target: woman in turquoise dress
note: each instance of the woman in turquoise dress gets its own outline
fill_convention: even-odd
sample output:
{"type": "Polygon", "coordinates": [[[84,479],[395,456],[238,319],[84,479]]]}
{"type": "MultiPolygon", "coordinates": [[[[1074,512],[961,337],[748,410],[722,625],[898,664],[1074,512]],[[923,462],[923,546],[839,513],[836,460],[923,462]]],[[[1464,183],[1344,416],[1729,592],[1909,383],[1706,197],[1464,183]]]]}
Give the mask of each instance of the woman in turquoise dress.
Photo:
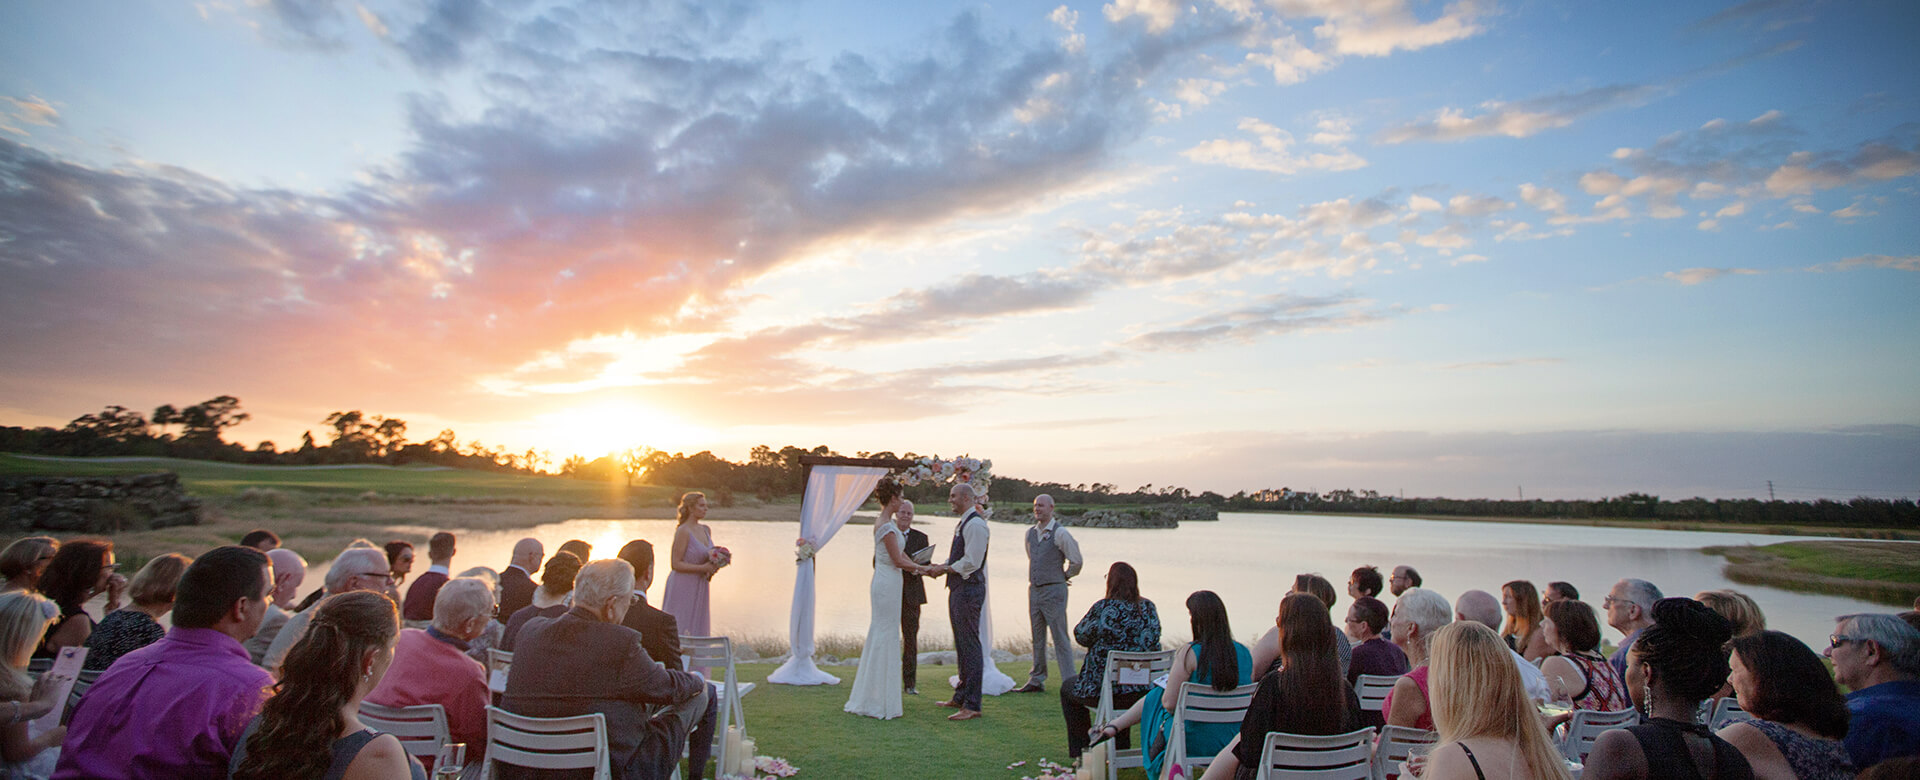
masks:
{"type": "MultiPolygon", "coordinates": [[[[1172,731],[1172,711],[1177,701],[1166,692],[1177,691],[1184,682],[1208,684],[1218,691],[1228,691],[1250,683],[1254,665],[1248,647],[1233,640],[1226,608],[1216,593],[1203,590],[1191,594],[1186,602],[1190,615],[1193,640],[1178,652],[1164,685],[1155,685],[1137,704],[1098,730],[1094,738],[1100,742],[1133,725],[1140,724],[1146,755],[1146,769],[1148,778],[1162,778],[1165,767],[1166,747],[1172,731]]],[[[1187,723],[1185,755],[1214,756],[1239,733],[1239,725],[1234,723],[1187,723]]]]}

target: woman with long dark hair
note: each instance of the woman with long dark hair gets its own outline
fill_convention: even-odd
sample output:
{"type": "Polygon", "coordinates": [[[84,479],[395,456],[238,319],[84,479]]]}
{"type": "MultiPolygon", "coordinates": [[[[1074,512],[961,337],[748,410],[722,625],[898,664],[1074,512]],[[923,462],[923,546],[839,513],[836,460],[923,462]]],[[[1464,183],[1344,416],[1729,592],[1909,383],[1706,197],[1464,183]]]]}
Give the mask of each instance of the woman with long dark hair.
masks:
{"type": "Polygon", "coordinates": [[[1354,691],[1341,674],[1334,642],[1334,631],[1324,601],[1308,593],[1294,593],[1281,602],[1275,622],[1279,633],[1281,667],[1262,678],[1237,734],[1217,755],[1203,777],[1251,780],[1256,777],[1266,735],[1274,731],[1306,735],[1337,735],[1361,728],[1359,702],[1354,691]]]}
{"type": "MultiPolygon", "coordinates": [[[[1172,714],[1181,685],[1188,682],[1210,685],[1215,691],[1228,691],[1251,682],[1253,663],[1249,649],[1233,639],[1225,605],[1216,593],[1204,590],[1191,594],[1186,602],[1194,639],[1177,652],[1164,687],[1155,685],[1133,706],[1100,729],[1096,736],[1102,740],[1139,723],[1145,747],[1145,766],[1148,777],[1161,777],[1172,725],[1172,714]]],[[[1190,755],[1207,755],[1219,751],[1238,731],[1229,723],[1192,723],[1186,729],[1186,752],[1190,755]]]]}
{"type": "MultiPolygon", "coordinates": [[[[1090,710],[1099,706],[1101,682],[1105,674],[1109,651],[1147,652],[1160,650],[1161,626],[1154,603],[1140,596],[1136,571],[1126,562],[1114,562],[1106,575],[1106,596],[1092,606],[1075,628],[1075,640],[1087,649],[1078,675],[1063,683],[1060,695],[1067,732],[1069,760],[1078,756],[1089,746],[1090,710]]],[[[1146,694],[1149,686],[1116,684],[1113,689],[1113,706],[1118,707],[1132,706],[1146,694]]],[[[1125,749],[1130,745],[1128,733],[1122,729],[1115,741],[1118,748],[1125,749]]]]}
{"type": "Polygon", "coordinates": [[[273,694],[244,733],[228,767],[230,780],[371,780],[402,777],[425,780],[424,769],[409,756],[396,738],[369,730],[358,718],[358,708],[363,698],[377,686],[391,662],[400,624],[397,606],[379,592],[355,591],[328,597],[319,603],[302,639],[288,652],[273,694]]]}
{"type": "Polygon", "coordinates": [[[1819,656],[1797,639],[1782,632],[1765,630],[1732,640],[1729,677],[1742,708],[1755,719],[1728,725],[1717,734],[1742,752],[1759,780],[1847,780],[1857,773],[1841,741],[1847,734],[1849,715],[1845,700],[1819,656]]]}
{"type": "Polygon", "coordinates": [[[1583,773],[1584,780],[1662,780],[1666,778],[1697,778],[1701,780],[1747,780],[1754,777],[1750,766],[1739,750],[1695,720],[1700,703],[1722,687],[1730,672],[1725,646],[1734,633],[1730,622],[1701,603],[1687,598],[1665,598],[1652,605],[1653,625],[1643,629],[1628,653],[1626,685],[1644,719],[1640,725],[1604,732],[1595,742],[1583,773]]]}
{"type": "Polygon", "coordinates": [[[39,582],[40,591],[60,607],[60,617],[34,654],[35,658],[54,658],[63,647],[84,645],[91,635],[95,622],[83,605],[102,591],[109,595],[104,611],[111,612],[120,608],[127,579],[116,573],[112,542],[105,540],[71,540],[62,545],[47,566],[39,582]]]}

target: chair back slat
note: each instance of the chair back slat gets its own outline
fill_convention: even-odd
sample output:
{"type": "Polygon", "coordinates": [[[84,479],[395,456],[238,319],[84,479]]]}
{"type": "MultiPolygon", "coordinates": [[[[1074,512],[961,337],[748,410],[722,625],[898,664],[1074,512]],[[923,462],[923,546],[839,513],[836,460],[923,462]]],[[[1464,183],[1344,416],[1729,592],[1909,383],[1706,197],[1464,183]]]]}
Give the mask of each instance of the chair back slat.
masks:
{"type": "Polygon", "coordinates": [[[698,636],[680,635],[681,668],[690,671],[698,666],[710,676],[715,669],[722,669],[719,679],[708,679],[709,687],[718,707],[718,716],[713,743],[716,747],[713,756],[724,766],[728,760],[725,736],[729,726],[737,725],[745,731],[745,720],[742,699],[756,687],[754,683],[739,683],[731,638],[724,636],[698,636]]]}
{"type": "Polygon", "coordinates": [[[1437,732],[1408,727],[1391,725],[1381,728],[1379,741],[1374,747],[1371,772],[1372,780],[1386,780],[1389,774],[1397,774],[1400,764],[1408,759],[1411,748],[1417,745],[1432,745],[1438,742],[1437,732]]]}
{"type": "Polygon", "coordinates": [[[595,780],[607,780],[611,777],[610,757],[605,716],[600,713],[554,718],[540,718],[518,715],[491,705],[488,709],[488,744],[481,777],[493,779],[495,763],[542,769],[593,769],[595,780]]]}
{"type": "Polygon", "coordinates": [[[1368,780],[1371,776],[1373,728],[1369,727],[1344,734],[1324,736],[1304,735],[1270,732],[1264,742],[1256,774],[1262,780],[1270,778],[1309,778],[1313,780],[1368,780]]]}
{"type": "Polygon", "coordinates": [[[1209,684],[1186,682],[1181,685],[1171,718],[1172,726],[1167,748],[1169,766],[1179,766],[1190,776],[1199,776],[1199,769],[1210,764],[1215,757],[1188,755],[1185,751],[1187,723],[1240,723],[1259,683],[1252,683],[1236,687],[1228,691],[1217,691],[1209,684]]]}
{"type": "Polygon", "coordinates": [[[1387,675],[1371,675],[1363,674],[1356,678],[1354,686],[1362,711],[1383,712],[1385,700],[1399,677],[1387,675]]]}
{"type": "MultiPolygon", "coordinates": [[[[1099,703],[1095,713],[1095,723],[1103,723],[1113,720],[1117,713],[1113,698],[1118,681],[1119,670],[1124,666],[1132,668],[1144,663],[1149,681],[1170,673],[1176,652],[1170,650],[1157,651],[1109,651],[1101,679],[1099,703]]],[[[1122,750],[1109,743],[1100,749],[1109,749],[1107,780],[1115,780],[1118,769],[1144,767],[1144,755],[1141,747],[1122,750]]]]}
{"type": "Polygon", "coordinates": [[[376,731],[396,736],[410,755],[437,759],[441,747],[451,741],[443,705],[431,704],[396,708],[363,702],[359,707],[359,717],[366,726],[376,731]]]}
{"type": "Polygon", "coordinates": [[[1561,743],[1562,753],[1568,760],[1584,764],[1598,736],[1608,730],[1630,726],[1638,722],[1637,711],[1629,709],[1612,712],[1589,710],[1575,710],[1566,727],[1566,734],[1561,743]]]}
{"type": "Polygon", "coordinates": [[[1731,695],[1717,700],[1707,721],[1714,732],[1735,722],[1752,719],[1752,715],[1746,712],[1739,704],[1736,698],[1731,695]]]}

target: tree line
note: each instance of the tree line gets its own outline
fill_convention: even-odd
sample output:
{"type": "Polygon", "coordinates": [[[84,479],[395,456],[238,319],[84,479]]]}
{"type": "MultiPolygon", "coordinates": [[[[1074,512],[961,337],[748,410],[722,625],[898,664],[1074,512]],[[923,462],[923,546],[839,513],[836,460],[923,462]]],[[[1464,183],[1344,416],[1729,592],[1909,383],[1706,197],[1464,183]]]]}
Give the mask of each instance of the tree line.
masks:
{"type": "MultiPolygon", "coordinates": [[[[592,459],[573,455],[556,464],[546,450],[513,452],[474,440],[462,443],[451,428],[426,441],[409,441],[406,421],[357,411],[333,411],[320,421],[329,439],[322,445],[309,430],[296,448],[281,450],[271,441],[261,441],[251,449],[223,438],[227,430],[250,419],[235,396],[224,395],[190,406],[161,405],[149,415],[116,404],[75,419],[62,428],[0,427],[0,451],[66,456],[156,456],[262,464],[428,464],[479,470],[557,475],[575,479],[708,489],[722,505],[731,505],[737,492],[766,500],[800,494],[805,488],[804,456],[840,456],[824,444],[813,448],[757,446],[738,464],[704,450],[690,455],[638,447],[592,459]]],[[[1689,498],[1676,501],[1638,492],[1602,499],[1541,500],[1466,499],[1386,496],[1374,490],[1297,491],[1283,487],[1227,494],[1148,484],[1123,493],[1115,484],[1040,482],[996,474],[992,483],[992,499],[1002,506],[1025,504],[1044,492],[1063,505],[1127,505],[1198,502],[1226,510],[1559,519],[1633,518],[1657,521],[1783,525],[1843,525],[1903,529],[1920,529],[1920,508],[1913,499],[1783,500],[1689,498]]],[[[910,500],[932,506],[945,501],[947,486],[925,482],[903,491],[910,500]]],[[[885,452],[854,452],[855,457],[915,459],[918,454],[885,452]]]]}

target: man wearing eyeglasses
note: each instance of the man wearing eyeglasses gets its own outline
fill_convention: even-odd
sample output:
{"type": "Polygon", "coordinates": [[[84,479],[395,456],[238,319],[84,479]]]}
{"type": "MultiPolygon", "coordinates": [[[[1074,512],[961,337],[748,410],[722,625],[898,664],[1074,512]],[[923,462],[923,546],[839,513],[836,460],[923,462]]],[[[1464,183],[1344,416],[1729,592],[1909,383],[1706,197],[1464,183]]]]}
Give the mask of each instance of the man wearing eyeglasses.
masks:
{"type": "Polygon", "coordinates": [[[1628,652],[1643,630],[1653,625],[1652,606],[1663,597],[1659,588],[1650,582],[1639,579],[1628,578],[1620,580],[1602,601],[1608,624],[1625,636],[1615,652],[1608,660],[1624,680],[1628,652]]]}
{"type": "MultiPolygon", "coordinates": [[[[384,551],[376,548],[351,548],[342,552],[331,565],[325,578],[325,590],[328,596],[359,590],[365,590],[384,594],[392,583],[391,572],[384,551]]],[[[261,666],[278,676],[280,667],[291,647],[301,639],[316,609],[310,608],[289,618],[269,647],[262,660],[261,666]]]]}
{"type": "Polygon", "coordinates": [[[1846,699],[1850,717],[1844,742],[1854,766],[1861,771],[1890,758],[1920,755],[1920,630],[1889,614],[1855,614],[1840,617],[1825,653],[1833,662],[1835,680],[1851,689],[1846,699]]]}

